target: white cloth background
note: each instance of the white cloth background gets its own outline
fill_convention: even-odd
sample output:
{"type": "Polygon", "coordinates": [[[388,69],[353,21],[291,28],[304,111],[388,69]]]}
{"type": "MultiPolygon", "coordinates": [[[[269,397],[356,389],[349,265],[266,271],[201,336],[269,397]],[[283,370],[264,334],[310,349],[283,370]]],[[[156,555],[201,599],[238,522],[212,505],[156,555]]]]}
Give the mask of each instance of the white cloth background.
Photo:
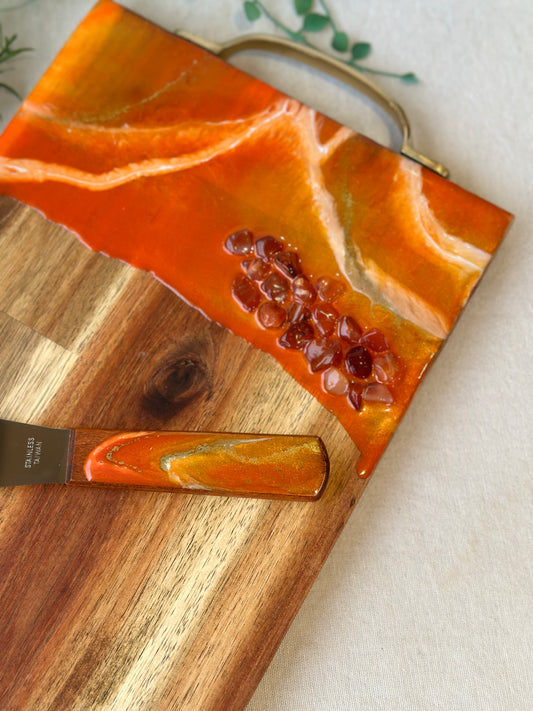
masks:
{"type": "MultiPolygon", "coordinates": [[[[374,48],[368,66],[416,72],[422,82],[412,87],[391,79],[375,80],[404,107],[413,125],[416,148],[450,167],[453,182],[515,213],[516,220],[499,253],[420,390],[363,496],[249,705],[248,711],[368,711],[381,710],[526,711],[533,708],[532,415],[533,118],[533,5],[527,0],[446,0],[328,0],[340,27],[354,39],[370,41],[374,48]]],[[[0,0],[0,21],[6,34],[19,33],[19,43],[36,49],[18,59],[13,70],[1,77],[26,95],[93,2],[89,0],[0,0]]],[[[281,61],[245,55],[235,63],[389,146],[390,125],[375,118],[368,104],[306,70],[297,71],[281,61]]],[[[171,30],[183,28],[219,42],[246,31],[275,31],[266,20],[250,26],[238,0],[126,0],[124,4],[171,30]]],[[[296,27],[291,1],[264,0],[266,6],[296,27]]],[[[1,91],[0,108],[4,126],[18,104],[1,91]]]]}

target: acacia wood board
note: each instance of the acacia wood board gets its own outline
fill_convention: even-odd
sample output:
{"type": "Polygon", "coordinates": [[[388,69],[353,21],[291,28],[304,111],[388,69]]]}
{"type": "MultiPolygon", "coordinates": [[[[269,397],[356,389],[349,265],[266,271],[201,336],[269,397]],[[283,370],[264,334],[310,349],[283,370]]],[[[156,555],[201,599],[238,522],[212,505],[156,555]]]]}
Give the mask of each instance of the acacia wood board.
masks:
{"type": "Polygon", "coordinates": [[[359,452],[339,423],[271,358],[205,318],[150,275],[85,248],[73,234],[10,198],[0,198],[0,334],[0,418],[66,428],[153,429],[316,434],[322,437],[331,460],[330,480],[320,501],[308,503],[118,490],[93,490],[47,485],[1,489],[0,511],[0,708],[6,711],[26,709],[84,711],[95,709],[226,711],[244,709],[366,484],[355,472],[359,452]]]}

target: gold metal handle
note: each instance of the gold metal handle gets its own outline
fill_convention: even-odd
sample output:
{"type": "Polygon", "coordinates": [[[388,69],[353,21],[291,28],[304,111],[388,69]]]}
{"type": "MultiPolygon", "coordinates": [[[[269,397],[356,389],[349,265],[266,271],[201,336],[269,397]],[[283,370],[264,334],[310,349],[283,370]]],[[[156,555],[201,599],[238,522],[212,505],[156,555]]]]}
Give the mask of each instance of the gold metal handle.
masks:
{"type": "Polygon", "coordinates": [[[180,36],[193,42],[216,54],[225,60],[238,52],[248,50],[267,50],[304,62],[350,84],[377,104],[393,119],[399,128],[402,136],[401,154],[416,161],[445,178],[449,177],[449,171],[442,164],[427,157],[415,150],[411,144],[411,128],[406,115],[402,108],[362,73],[356,69],[315,49],[284,38],[267,35],[244,35],[221,45],[208,41],[185,32],[179,31],[180,36]]]}

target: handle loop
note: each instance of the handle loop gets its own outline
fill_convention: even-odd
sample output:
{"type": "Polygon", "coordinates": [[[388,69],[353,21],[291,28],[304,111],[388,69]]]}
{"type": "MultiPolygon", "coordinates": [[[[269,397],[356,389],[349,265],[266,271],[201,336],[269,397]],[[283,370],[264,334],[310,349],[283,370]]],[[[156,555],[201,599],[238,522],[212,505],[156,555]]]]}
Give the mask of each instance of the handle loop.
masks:
{"type": "Polygon", "coordinates": [[[326,72],[335,77],[350,84],[377,104],[393,119],[399,128],[402,136],[401,154],[416,161],[445,178],[449,177],[449,171],[442,164],[427,157],[415,150],[411,144],[411,128],[406,115],[402,108],[362,73],[356,69],[311,47],[283,38],[267,35],[244,35],[221,45],[199,38],[186,32],[179,31],[178,35],[199,45],[223,59],[227,59],[238,52],[248,50],[265,50],[298,60],[326,72]]]}

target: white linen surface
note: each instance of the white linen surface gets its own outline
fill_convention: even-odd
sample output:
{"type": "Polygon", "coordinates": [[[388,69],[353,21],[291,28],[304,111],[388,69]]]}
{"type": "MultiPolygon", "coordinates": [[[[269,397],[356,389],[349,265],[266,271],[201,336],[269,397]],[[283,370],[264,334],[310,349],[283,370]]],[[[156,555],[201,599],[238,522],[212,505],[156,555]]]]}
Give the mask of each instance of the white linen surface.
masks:
{"type": "MultiPolygon", "coordinates": [[[[454,182],[516,214],[516,220],[498,254],[417,396],[256,692],[246,711],[368,711],[381,710],[526,711],[533,708],[533,596],[532,375],[533,131],[533,5],[527,0],[487,0],[483,3],[460,0],[328,0],[337,24],[354,39],[372,42],[373,52],[366,65],[397,71],[414,71],[422,81],[414,86],[378,76],[375,81],[402,105],[413,124],[415,148],[448,166],[454,182]]],[[[1,79],[27,94],[80,20],[92,6],[91,0],[4,0],[0,2],[0,20],[5,34],[19,33],[18,44],[34,47],[35,51],[21,56],[1,79]]],[[[264,56],[242,55],[235,63],[384,144],[397,147],[398,138],[387,121],[378,120],[367,102],[310,72],[264,56]]],[[[250,25],[238,0],[126,0],[123,4],[171,30],[182,28],[222,42],[244,32],[278,32],[265,19],[250,25]]],[[[266,7],[297,28],[291,1],[263,0],[266,7]]],[[[0,92],[0,110],[4,127],[19,103],[5,92],[0,92]]],[[[327,49],[327,37],[316,41],[327,49]]]]}

